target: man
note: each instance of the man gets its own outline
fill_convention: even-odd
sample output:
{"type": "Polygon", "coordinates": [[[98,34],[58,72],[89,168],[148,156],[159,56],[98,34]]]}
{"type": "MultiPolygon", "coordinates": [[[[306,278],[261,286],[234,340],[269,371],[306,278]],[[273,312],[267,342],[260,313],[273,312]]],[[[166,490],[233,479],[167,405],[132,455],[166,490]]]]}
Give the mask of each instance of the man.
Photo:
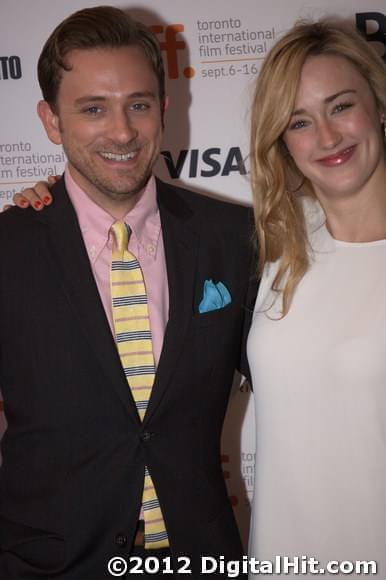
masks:
{"type": "Polygon", "coordinates": [[[243,552],[223,478],[220,460],[220,436],[233,374],[241,359],[256,289],[250,275],[255,265],[250,242],[250,215],[247,209],[213,200],[156,181],[151,171],[159,153],[167,99],[164,93],[164,72],[159,48],[152,34],[122,11],[108,6],[81,10],[61,23],[46,42],[37,66],[44,99],[37,109],[50,140],[63,146],[69,161],[63,178],[52,188],[54,203],[41,213],[12,209],[0,216],[0,346],[0,377],[8,426],[2,442],[3,463],[0,478],[0,579],[13,580],[52,578],[63,580],[100,580],[122,571],[122,565],[107,570],[111,557],[152,556],[159,558],[160,570],[181,568],[185,564],[196,578],[204,555],[238,560],[243,552]],[[137,277],[134,281],[118,277],[134,269],[137,277]],[[117,311],[123,305],[141,310],[117,311]],[[131,365],[130,358],[146,361],[131,365]],[[138,331],[143,342],[134,343],[138,331]]]}

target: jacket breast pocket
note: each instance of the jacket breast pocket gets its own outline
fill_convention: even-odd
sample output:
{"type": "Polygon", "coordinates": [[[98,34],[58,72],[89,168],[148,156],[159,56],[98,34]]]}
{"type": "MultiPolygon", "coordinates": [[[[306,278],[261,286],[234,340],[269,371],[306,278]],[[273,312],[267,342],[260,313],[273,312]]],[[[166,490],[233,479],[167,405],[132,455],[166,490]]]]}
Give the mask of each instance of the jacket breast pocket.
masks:
{"type": "Polygon", "coordinates": [[[33,570],[35,573],[40,570],[42,574],[46,572],[56,572],[62,569],[65,556],[65,543],[64,538],[48,531],[37,529],[12,521],[0,516],[0,551],[11,554],[22,561],[23,569],[33,570]]]}
{"type": "Polygon", "coordinates": [[[218,324],[225,323],[232,320],[235,315],[240,311],[240,306],[235,304],[230,304],[222,308],[210,311],[203,313],[196,313],[194,316],[194,323],[200,326],[210,326],[214,324],[218,324]]]}

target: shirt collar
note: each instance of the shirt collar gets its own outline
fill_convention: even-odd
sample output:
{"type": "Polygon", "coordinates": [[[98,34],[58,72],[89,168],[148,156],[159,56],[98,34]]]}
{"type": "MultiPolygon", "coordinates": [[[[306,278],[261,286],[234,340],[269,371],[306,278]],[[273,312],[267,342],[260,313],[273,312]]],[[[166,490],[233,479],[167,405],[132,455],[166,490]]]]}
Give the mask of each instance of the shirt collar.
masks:
{"type": "MultiPolygon", "coordinates": [[[[111,215],[93,201],[87,194],[74,180],[67,165],[64,174],[66,188],[77,215],[81,231],[91,263],[95,262],[103,248],[109,243],[109,234],[111,227],[115,220],[111,215]]],[[[140,248],[145,254],[155,259],[161,231],[161,221],[157,202],[155,177],[151,176],[141,196],[133,208],[125,215],[124,220],[130,227],[132,234],[140,248]]]]}

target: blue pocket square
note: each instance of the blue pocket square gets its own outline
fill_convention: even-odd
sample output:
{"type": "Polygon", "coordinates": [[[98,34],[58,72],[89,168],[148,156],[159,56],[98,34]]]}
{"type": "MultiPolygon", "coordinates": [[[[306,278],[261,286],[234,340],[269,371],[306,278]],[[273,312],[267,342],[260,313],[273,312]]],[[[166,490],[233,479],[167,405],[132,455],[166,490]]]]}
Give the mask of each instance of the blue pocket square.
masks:
{"type": "Polygon", "coordinates": [[[211,280],[207,280],[204,282],[203,297],[199,305],[199,313],[203,313],[222,308],[231,303],[231,296],[228,290],[225,285],[221,282],[215,283],[211,280]]]}

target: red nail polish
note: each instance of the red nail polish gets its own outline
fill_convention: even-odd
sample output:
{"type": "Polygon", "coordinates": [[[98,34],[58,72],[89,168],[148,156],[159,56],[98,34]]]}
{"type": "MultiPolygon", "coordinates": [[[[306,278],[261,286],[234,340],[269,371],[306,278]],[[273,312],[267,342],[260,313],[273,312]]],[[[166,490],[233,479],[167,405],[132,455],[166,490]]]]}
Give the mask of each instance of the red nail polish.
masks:
{"type": "Polygon", "coordinates": [[[26,200],[22,199],[23,200],[19,200],[21,201],[19,202],[21,206],[27,206],[28,202],[26,200]]]}
{"type": "Polygon", "coordinates": [[[37,210],[38,209],[42,206],[42,202],[41,201],[38,201],[34,202],[34,206],[37,210]]]}
{"type": "Polygon", "coordinates": [[[46,204],[46,205],[50,203],[51,201],[51,197],[47,195],[47,197],[46,195],[43,199],[44,204],[46,204]]]}

